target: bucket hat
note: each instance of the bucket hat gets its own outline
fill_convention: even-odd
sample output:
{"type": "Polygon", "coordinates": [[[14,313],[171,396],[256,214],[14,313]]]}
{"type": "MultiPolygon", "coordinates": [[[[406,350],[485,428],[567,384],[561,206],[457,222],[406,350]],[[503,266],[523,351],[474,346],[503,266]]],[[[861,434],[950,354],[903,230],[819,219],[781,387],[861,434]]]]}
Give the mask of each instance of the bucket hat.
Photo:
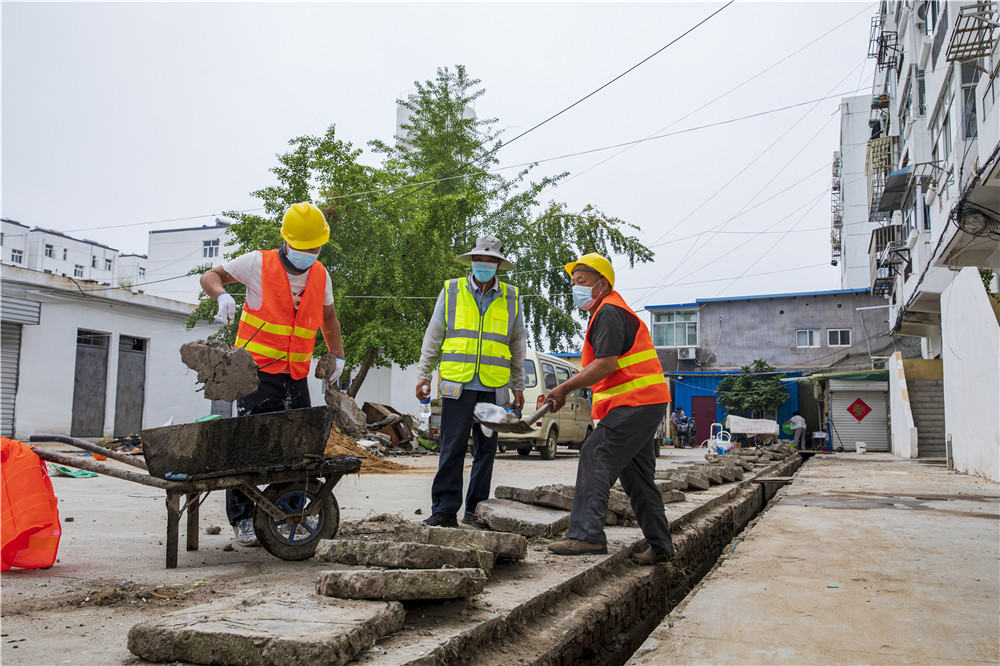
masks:
{"type": "Polygon", "coordinates": [[[514,268],[514,264],[507,259],[504,255],[504,249],[501,241],[495,237],[489,236],[482,236],[477,239],[471,251],[456,257],[456,260],[464,264],[471,264],[473,255],[480,255],[494,257],[500,259],[499,269],[509,270],[514,268]]]}

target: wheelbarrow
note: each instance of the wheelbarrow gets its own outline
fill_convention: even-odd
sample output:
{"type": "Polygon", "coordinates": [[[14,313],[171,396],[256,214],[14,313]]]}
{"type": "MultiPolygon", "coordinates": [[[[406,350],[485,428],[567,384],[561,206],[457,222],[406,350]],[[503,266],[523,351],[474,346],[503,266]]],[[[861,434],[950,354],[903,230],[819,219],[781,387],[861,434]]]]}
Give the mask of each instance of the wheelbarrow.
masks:
{"type": "Polygon", "coordinates": [[[144,460],[70,437],[41,434],[29,436],[29,442],[60,442],[115,460],[142,471],[133,471],[91,460],[35,449],[41,459],[166,490],[167,519],[166,568],[177,568],[180,517],[186,513],[186,550],[199,550],[199,508],[212,490],[239,489],[254,502],[253,525],[256,538],[269,553],[281,559],[293,561],[311,558],[320,540],[333,538],[339,528],[340,514],[333,488],[345,474],[358,473],[361,460],[355,457],[324,458],[323,453],[334,418],[329,407],[317,407],[147,429],[139,432],[144,460]]]}

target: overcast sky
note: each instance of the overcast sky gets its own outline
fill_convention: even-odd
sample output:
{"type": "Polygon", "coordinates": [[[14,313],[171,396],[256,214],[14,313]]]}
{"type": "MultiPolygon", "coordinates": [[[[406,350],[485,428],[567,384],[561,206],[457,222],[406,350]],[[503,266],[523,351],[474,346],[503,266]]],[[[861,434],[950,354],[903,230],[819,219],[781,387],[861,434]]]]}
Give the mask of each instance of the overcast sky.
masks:
{"type": "MultiPolygon", "coordinates": [[[[290,138],[336,126],[338,136],[363,147],[369,139],[393,140],[396,99],[441,67],[463,64],[487,89],[475,108],[479,117],[496,117],[510,138],[589,93],[683,34],[726,3],[405,3],[223,3],[2,3],[2,216],[97,241],[129,253],[145,253],[149,230],[211,224],[223,210],[253,210],[261,204],[249,193],[275,182],[269,171],[290,138]]],[[[829,265],[831,156],[839,141],[839,96],[871,90],[873,61],[866,59],[869,25],[876,3],[735,3],[603,91],[497,153],[505,167],[684,130],[634,147],[541,162],[535,176],[571,171],[572,178],[542,196],[579,209],[588,203],[640,227],[637,236],[656,251],[655,261],[630,270],[617,259],[617,287],[634,308],[713,297],[839,289],[838,271],[829,265]],[[702,129],[695,128],[771,111],[758,117],[702,129]]]]}

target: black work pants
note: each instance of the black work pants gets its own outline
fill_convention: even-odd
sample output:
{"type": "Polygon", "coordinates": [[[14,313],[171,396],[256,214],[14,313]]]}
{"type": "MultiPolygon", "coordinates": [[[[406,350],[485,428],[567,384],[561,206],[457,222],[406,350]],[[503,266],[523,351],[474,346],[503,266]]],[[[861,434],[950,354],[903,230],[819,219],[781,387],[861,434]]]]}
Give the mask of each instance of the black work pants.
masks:
{"type": "MultiPolygon", "coordinates": [[[[242,416],[310,407],[311,403],[306,378],[295,380],[288,374],[272,374],[258,369],[259,386],[255,392],[237,400],[237,415],[242,416]]],[[[231,525],[253,516],[254,502],[238,489],[226,489],[226,509],[228,518],[231,525]]]]}
{"type": "Polygon", "coordinates": [[[483,435],[481,427],[473,421],[473,411],[477,403],[484,402],[496,404],[496,391],[463,390],[459,398],[442,398],[441,431],[441,444],[439,454],[439,467],[432,484],[432,513],[455,517],[462,503],[463,468],[471,428],[473,447],[473,462],[468,491],[465,498],[465,511],[473,514],[479,502],[489,497],[490,488],[498,438],[495,432],[488,438],[483,435]]]}

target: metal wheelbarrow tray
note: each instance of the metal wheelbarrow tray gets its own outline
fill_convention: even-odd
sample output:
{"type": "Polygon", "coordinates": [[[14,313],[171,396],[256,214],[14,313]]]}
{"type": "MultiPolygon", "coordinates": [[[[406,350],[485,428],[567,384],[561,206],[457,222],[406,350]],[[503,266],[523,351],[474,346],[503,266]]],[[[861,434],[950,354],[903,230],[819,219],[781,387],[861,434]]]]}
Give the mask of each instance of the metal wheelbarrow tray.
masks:
{"type": "Polygon", "coordinates": [[[282,559],[299,560],[311,558],[320,539],[333,538],[339,526],[339,507],[332,491],[342,476],[360,471],[360,460],[353,456],[325,459],[323,453],[333,421],[329,407],[318,407],[148,429],[140,432],[145,462],[74,438],[52,435],[31,435],[30,442],[55,441],[103,455],[149,473],[145,474],[87,460],[34,449],[43,460],[76,467],[166,490],[167,521],[166,568],[176,568],[180,517],[187,512],[187,550],[198,550],[200,505],[212,490],[239,489],[255,503],[253,521],[255,534],[265,550],[282,559]]]}

